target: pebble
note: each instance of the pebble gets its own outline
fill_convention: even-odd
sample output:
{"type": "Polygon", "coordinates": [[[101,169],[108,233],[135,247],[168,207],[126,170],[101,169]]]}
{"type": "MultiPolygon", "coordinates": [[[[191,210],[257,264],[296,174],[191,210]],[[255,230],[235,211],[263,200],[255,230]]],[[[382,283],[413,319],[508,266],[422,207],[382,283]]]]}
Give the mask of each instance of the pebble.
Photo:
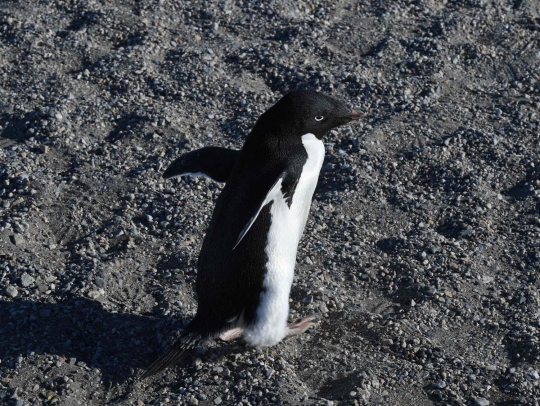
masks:
{"type": "Polygon", "coordinates": [[[24,243],[24,239],[23,239],[22,235],[18,234],[14,234],[9,237],[14,245],[19,246],[23,244],[24,243]]]}
{"type": "Polygon", "coordinates": [[[18,292],[17,288],[11,285],[8,285],[5,290],[6,293],[8,297],[13,298],[17,297],[18,296],[18,292]]]}
{"type": "Polygon", "coordinates": [[[21,275],[21,286],[26,287],[28,287],[34,283],[35,279],[31,276],[25,272],[21,275]]]}
{"type": "Polygon", "coordinates": [[[447,385],[447,384],[444,380],[440,380],[435,382],[431,385],[435,388],[440,389],[444,389],[447,385]]]}
{"type": "Polygon", "coordinates": [[[98,287],[102,288],[105,287],[106,283],[104,279],[100,277],[96,277],[95,279],[95,283],[98,287]]]}
{"type": "Polygon", "coordinates": [[[489,406],[490,404],[489,400],[485,399],[487,398],[480,397],[478,397],[474,399],[474,402],[475,406],[489,406]]]}

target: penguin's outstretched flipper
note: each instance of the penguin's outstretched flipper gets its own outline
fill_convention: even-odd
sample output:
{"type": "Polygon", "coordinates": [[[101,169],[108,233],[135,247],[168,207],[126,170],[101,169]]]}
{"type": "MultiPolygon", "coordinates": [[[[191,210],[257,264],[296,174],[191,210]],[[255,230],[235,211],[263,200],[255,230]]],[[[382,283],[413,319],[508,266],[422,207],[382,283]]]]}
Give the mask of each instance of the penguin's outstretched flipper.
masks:
{"type": "Polygon", "coordinates": [[[147,368],[140,378],[142,380],[163,370],[175,364],[184,356],[186,352],[199,346],[204,340],[201,335],[193,332],[188,326],[179,339],[162,355],[147,368]]]}
{"type": "Polygon", "coordinates": [[[240,151],[219,147],[206,147],[201,149],[189,152],[181,156],[171,163],[163,174],[163,178],[168,179],[183,176],[205,176],[217,182],[226,182],[230,175],[240,155],[240,151]]]}

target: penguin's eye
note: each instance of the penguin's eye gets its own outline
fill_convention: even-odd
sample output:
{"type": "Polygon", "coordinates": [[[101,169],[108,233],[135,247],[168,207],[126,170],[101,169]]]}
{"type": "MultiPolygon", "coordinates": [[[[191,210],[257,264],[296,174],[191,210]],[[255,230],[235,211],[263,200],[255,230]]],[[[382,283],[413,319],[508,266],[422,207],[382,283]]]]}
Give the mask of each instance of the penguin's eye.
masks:
{"type": "Polygon", "coordinates": [[[316,116],[315,119],[317,121],[321,121],[325,118],[322,116],[316,116]]]}

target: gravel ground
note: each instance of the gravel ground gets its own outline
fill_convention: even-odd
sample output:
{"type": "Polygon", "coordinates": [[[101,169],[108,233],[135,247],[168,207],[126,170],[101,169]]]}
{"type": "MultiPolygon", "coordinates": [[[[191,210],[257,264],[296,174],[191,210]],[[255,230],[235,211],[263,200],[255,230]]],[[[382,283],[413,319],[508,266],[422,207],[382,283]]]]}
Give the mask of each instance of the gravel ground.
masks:
{"type": "Polygon", "coordinates": [[[0,401],[1,405],[207,405],[230,404],[349,405],[538,405],[540,374],[540,318],[538,289],[540,264],[540,2],[519,0],[328,1],[324,0],[225,1],[123,0],[3,0],[0,5],[0,401]],[[238,342],[212,344],[195,352],[173,369],[140,383],[135,377],[169,345],[196,312],[193,289],[199,248],[221,186],[201,178],[162,181],[161,172],[180,154],[209,144],[239,148],[257,117],[287,91],[309,87],[348,101],[367,113],[364,120],[332,132],[325,139],[327,154],[304,237],[300,245],[291,300],[291,319],[318,312],[324,315],[317,328],[262,352],[238,342]]]}

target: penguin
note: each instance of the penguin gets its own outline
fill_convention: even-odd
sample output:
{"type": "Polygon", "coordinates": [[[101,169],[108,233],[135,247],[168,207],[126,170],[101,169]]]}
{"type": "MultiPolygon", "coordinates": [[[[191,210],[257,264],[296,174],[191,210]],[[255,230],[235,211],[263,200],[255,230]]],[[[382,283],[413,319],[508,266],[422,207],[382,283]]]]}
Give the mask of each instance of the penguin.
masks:
{"type": "Polygon", "coordinates": [[[249,344],[256,347],[274,346],[283,339],[305,332],[316,320],[315,315],[292,323],[287,322],[289,311],[289,295],[292,285],[298,245],[306,223],[325,153],[323,137],[329,130],[360,118],[361,114],[340,101],[311,90],[301,90],[288,93],[261,115],[239,151],[217,147],[208,147],[187,153],[173,162],[162,175],[167,179],[189,175],[201,175],[225,184],[216,204],[198,257],[196,285],[198,304],[196,315],[182,332],[180,338],[141,375],[143,379],[177,363],[185,353],[209,340],[218,338],[227,341],[242,337],[249,344]]]}

